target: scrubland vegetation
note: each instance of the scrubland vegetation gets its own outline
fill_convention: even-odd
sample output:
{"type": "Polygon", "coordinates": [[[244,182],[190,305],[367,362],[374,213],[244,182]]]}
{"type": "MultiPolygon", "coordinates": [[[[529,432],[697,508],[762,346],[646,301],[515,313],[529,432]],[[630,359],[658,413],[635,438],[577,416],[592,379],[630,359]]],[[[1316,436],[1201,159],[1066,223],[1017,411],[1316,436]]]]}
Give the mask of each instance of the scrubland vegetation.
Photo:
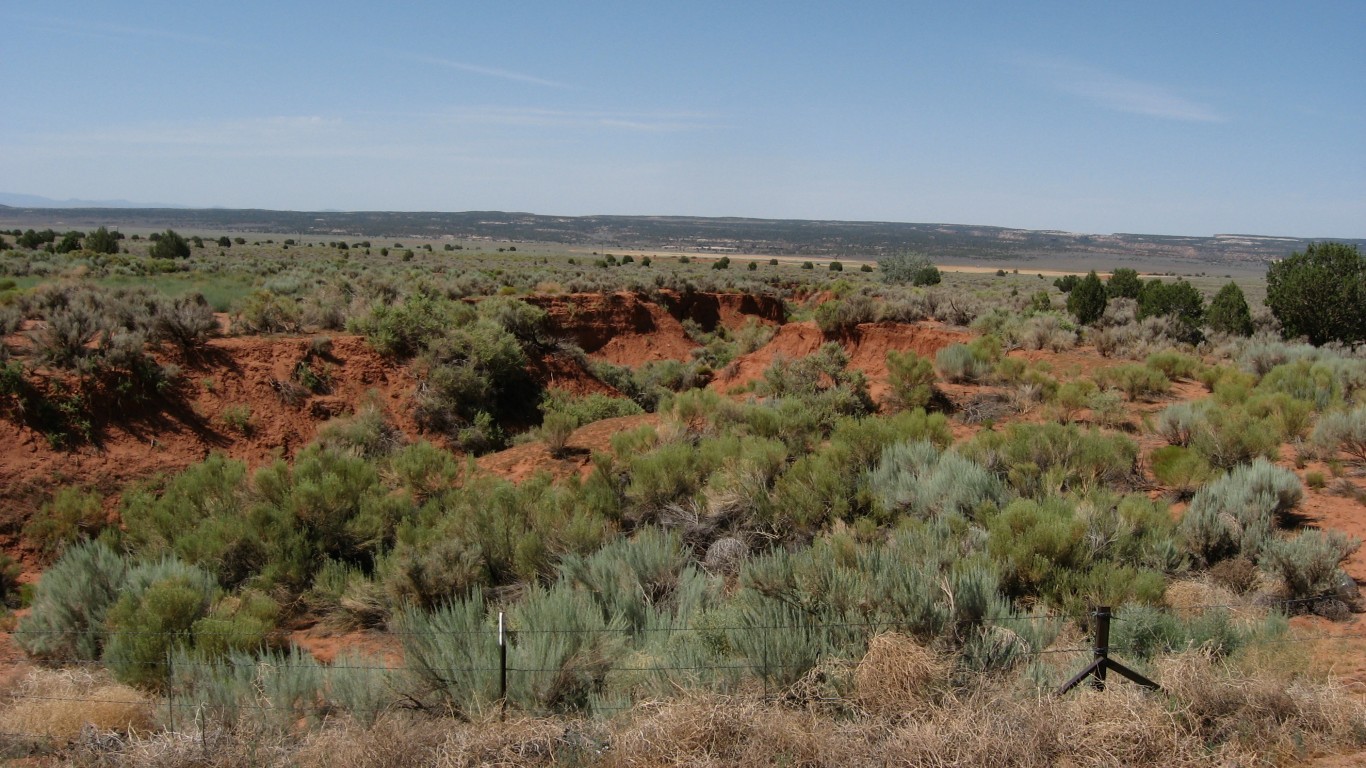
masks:
{"type": "MultiPolygon", "coordinates": [[[[99,412],[174,404],[186,382],[175,362],[212,354],[223,311],[231,334],[313,334],[314,342],[277,391],[300,401],[329,388],[325,334],[356,333],[414,381],[407,402],[421,433],[406,436],[380,402],[355,403],[296,452],[256,466],[224,452],[122,489],[58,486],[22,529],[25,547],[48,564],[12,637],[37,664],[0,713],[0,732],[55,736],[63,758],[79,764],[887,764],[1029,765],[1275,763],[1366,744],[1363,702],[1311,667],[1287,618],[1303,613],[1342,619],[1360,606],[1342,565],[1361,542],[1301,524],[1302,467],[1317,461],[1358,505],[1366,445],[1366,367],[1351,329],[1300,342],[1232,282],[1207,294],[1185,280],[1143,279],[1130,269],[1051,282],[1030,274],[942,275],[923,257],[894,257],[877,273],[773,264],[547,256],[360,242],[249,244],[163,232],[154,242],[22,233],[0,261],[0,409],[5,419],[44,434],[53,450],[99,448],[99,412]],[[771,342],[773,327],[684,324],[695,347],[689,358],[627,366],[591,359],[556,327],[545,296],[634,291],[673,304],[701,291],[762,294],[786,301],[790,321],[813,321],[825,344],[805,358],[776,357],[751,384],[726,387],[740,360],[771,342]],[[924,321],[968,328],[972,339],[927,354],[891,349],[882,364],[887,394],[875,400],[844,343],[862,324],[924,321]],[[583,472],[507,479],[479,468],[474,456],[538,440],[560,458],[585,424],[653,413],[594,449],[583,472]],[[1113,651],[1163,685],[1160,695],[1124,688],[1049,695],[1090,658],[1091,607],[1114,606],[1113,651]],[[375,640],[323,664],[291,642],[290,631],[312,624],[375,640]],[[535,377],[533,361],[575,360],[602,388],[577,395],[535,377]],[[499,622],[508,629],[506,698],[499,692],[499,622]],[[78,699],[79,717],[42,708],[53,698],[78,699]]],[[[251,409],[223,412],[224,431],[250,434],[251,409]]]]}

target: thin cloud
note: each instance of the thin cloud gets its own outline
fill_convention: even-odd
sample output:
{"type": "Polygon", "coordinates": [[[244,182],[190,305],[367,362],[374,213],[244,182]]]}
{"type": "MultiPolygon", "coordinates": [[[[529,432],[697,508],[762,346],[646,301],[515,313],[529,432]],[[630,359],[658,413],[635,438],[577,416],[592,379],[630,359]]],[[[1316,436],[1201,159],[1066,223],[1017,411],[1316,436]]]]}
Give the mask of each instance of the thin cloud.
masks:
{"type": "Polygon", "coordinates": [[[1083,98],[1099,106],[1116,111],[1175,121],[1212,123],[1226,121],[1225,117],[1213,107],[1185,97],[1162,85],[1137,80],[1083,64],[1061,59],[1030,59],[1024,61],[1025,66],[1037,73],[1049,87],[1083,98]]]}
{"type": "Polygon", "coordinates": [[[204,35],[190,34],[177,31],[144,26],[106,23],[67,19],[35,17],[21,17],[20,22],[38,30],[62,35],[72,34],[109,40],[126,40],[130,38],[139,38],[163,40],[193,45],[221,45],[223,41],[204,35]]]}
{"type": "Polygon", "coordinates": [[[318,116],[269,116],[265,117],[220,121],[159,122],[79,129],[62,134],[46,134],[35,138],[38,144],[82,144],[116,146],[144,145],[165,147],[178,146],[196,146],[251,145],[266,142],[310,141],[344,127],[344,121],[318,116]]]}
{"type": "Polygon", "coordinates": [[[513,71],[465,63],[436,57],[407,55],[403,57],[417,62],[466,72],[483,76],[546,87],[565,89],[572,88],[567,84],[513,71]]]}
{"type": "Polygon", "coordinates": [[[706,115],[688,112],[618,112],[559,110],[528,108],[477,107],[451,110],[435,118],[446,122],[529,127],[580,128],[600,128],[623,131],[659,133],[694,131],[709,127],[706,115]]]}

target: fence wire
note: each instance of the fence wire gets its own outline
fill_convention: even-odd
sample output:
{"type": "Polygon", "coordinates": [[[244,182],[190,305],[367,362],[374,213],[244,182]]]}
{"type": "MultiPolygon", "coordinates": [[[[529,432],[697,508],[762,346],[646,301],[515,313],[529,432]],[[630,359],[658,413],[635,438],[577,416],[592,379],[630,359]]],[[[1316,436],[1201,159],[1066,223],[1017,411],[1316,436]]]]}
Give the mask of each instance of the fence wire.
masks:
{"type": "MultiPolygon", "coordinates": [[[[420,675],[454,680],[474,676],[512,676],[562,674],[564,665],[528,666],[523,664],[447,666],[386,663],[385,657],[403,657],[403,638],[415,637],[481,641],[496,652],[499,640],[496,624],[485,629],[444,632],[397,631],[377,633],[377,637],[395,640],[395,647],[361,664],[352,656],[336,663],[320,663],[308,657],[262,656],[240,665],[210,659],[169,656],[158,659],[111,658],[61,661],[58,668],[95,671],[114,665],[164,670],[163,688],[140,698],[112,698],[89,695],[55,695],[13,684],[8,692],[0,692],[0,714],[25,702],[73,705],[82,703],[145,708],[166,713],[172,722],[188,715],[196,722],[217,714],[232,715],[242,711],[286,713],[293,718],[323,719],[341,714],[376,715],[406,709],[429,709],[415,693],[386,689],[385,703],[368,706],[328,701],[335,673],[360,672],[375,673],[370,684],[387,688],[397,681],[416,681],[420,675]],[[252,669],[248,697],[225,703],[197,695],[181,678],[196,671],[227,672],[252,669]],[[273,701],[256,675],[262,671],[303,671],[320,676],[308,701],[273,701]]],[[[749,632],[812,633],[863,629],[869,638],[880,632],[906,628],[905,622],[887,621],[817,622],[785,625],[624,628],[508,628],[507,642],[515,646],[522,636],[609,634],[628,638],[648,633],[749,632]]],[[[778,697],[788,686],[771,693],[766,676],[776,672],[809,672],[822,664],[809,660],[789,662],[783,660],[696,664],[604,664],[611,672],[667,675],[671,673],[735,673],[764,677],[766,697],[778,697]]],[[[163,638],[174,643],[194,637],[218,636],[241,637],[239,632],[110,632],[98,627],[58,630],[15,630],[7,633],[11,638],[90,635],[163,638]]],[[[1259,601],[1251,604],[1210,604],[1161,609],[1163,613],[1178,614],[1240,609],[1286,609],[1320,602],[1322,598],[1259,601]]],[[[1254,639],[1256,646],[1278,646],[1294,643],[1366,640],[1366,632],[1297,632],[1285,636],[1254,639]]],[[[1030,622],[1049,623],[1074,622],[1083,626],[1098,614],[1047,612],[992,617],[990,623],[1002,626],[1030,622]]],[[[53,734],[0,728],[0,746],[37,749],[61,746],[53,734]]],[[[1100,653],[1094,645],[1016,649],[1012,657],[1018,661],[1100,653]]],[[[619,713],[639,706],[626,695],[592,703],[592,711],[604,714],[619,713]]],[[[266,635],[271,645],[288,643],[296,633],[282,629],[266,635]]],[[[1105,651],[1117,655],[1141,652],[1140,647],[1111,643],[1105,651]]],[[[502,699],[485,702],[487,706],[507,706],[506,689],[502,699]]],[[[836,658],[837,663],[853,669],[857,660],[836,658]]],[[[1114,622],[1127,621],[1118,610],[1110,615],[1114,622]]],[[[961,673],[968,676],[995,674],[978,671],[961,673]]]]}

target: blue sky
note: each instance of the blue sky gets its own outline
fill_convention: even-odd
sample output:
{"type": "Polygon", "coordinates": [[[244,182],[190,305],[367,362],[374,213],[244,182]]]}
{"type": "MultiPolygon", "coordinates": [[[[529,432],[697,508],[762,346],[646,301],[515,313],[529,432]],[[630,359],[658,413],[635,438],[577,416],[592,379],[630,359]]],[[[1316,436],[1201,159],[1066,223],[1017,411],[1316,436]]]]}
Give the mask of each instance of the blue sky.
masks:
{"type": "Polygon", "coordinates": [[[1073,231],[1366,237],[1366,2],[1240,3],[870,3],[414,2],[89,2],[9,0],[0,9],[6,43],[0,49],[0,191],[69,198],[305,210],[512,210],[551,214],[657,214],[964,223],[1073,231]]]}

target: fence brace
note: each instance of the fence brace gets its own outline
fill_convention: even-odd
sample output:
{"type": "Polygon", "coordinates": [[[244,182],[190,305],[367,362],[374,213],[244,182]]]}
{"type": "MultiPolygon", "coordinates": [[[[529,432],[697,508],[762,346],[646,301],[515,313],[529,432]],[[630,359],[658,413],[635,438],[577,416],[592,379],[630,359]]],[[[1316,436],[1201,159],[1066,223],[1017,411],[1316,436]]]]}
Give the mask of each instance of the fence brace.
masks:
{"type": "Polygon", "coordinates": [[[1092,685],[1098,690],[1103,690],[1106,683],[1107,671],[1112,670],[1126,678],[1153,691],[1160,691],[1161,687],[1157,683],[1109,657],[1110,622],[1113,614],[1110,606],[1100,606],[1095,610],[1096,628],[1092,663],[1060,687],[1056,693],[1062,695],[1067,693],[1089,677],[1092,678],[1092,685]]]}

